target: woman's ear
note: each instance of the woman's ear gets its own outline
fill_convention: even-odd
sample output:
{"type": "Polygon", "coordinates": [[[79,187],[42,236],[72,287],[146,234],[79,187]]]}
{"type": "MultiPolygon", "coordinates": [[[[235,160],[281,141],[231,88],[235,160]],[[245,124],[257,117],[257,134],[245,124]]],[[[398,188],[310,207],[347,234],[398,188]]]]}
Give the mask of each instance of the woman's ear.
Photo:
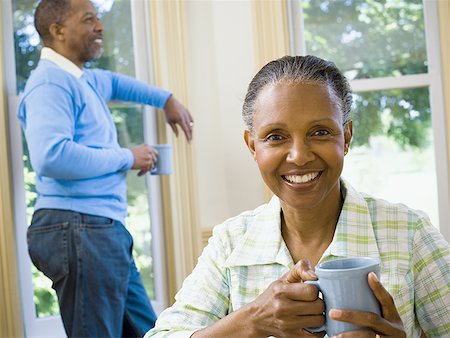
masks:
{"type": "Polygon", "coordinates": [[[352,121],[348,121],[344,126],[344,154],[347,154],[350,144],[352,136],[353,131],[352,128],[352,121]]]}
{"type": "Polygon", "coordinates": [[[248,148],[250,151],[254,159],[256,160],[255,144],[253,135],[252,135],[251,131],[247,129],[244,133],[244,139],[248,148]]]}

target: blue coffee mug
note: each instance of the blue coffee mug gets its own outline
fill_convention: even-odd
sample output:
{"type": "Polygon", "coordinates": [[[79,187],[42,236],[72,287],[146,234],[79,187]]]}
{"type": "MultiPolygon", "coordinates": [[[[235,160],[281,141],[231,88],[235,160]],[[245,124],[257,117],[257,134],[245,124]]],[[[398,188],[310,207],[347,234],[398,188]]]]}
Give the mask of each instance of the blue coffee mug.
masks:
{"type": "Polygon", "coordinates": [[[173,170],[172,165],[172,144],[157,144],[151,146],[158,151],[157,160],[150,171],[150,175],[168,175],[172,174],[173,170]]]}
{"type": "Polygon", "coordinates": [[[319,279],[315,281],[305,281],[305,283],[311,284],[316,286],[322,294],[325,305],[325,325],[315,328],[306,328],[311,332],[317,332],[326,331],[328,336],[333,336],[346,331],[351,331],[364,329],[364,327],[356,326],[352,324],[333,320],[329,318],[329,310],[334,309],[365,311],[372,312],[380,315],[380,306],[368,283],[368,274],[373,271],[379,279],[380,271],[380,264],[378,259],[367,257],[357,257],[338,259],[319,263],[316,268],[316,273],[319,279]]]}

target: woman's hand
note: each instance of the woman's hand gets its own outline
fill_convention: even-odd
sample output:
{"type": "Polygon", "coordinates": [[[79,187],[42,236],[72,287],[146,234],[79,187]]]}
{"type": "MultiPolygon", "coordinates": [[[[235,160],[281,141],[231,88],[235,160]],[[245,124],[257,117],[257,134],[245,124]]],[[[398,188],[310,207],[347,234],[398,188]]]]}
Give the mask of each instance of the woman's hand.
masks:
{"type": "Polygon", "coordinates": [[[311,268],[309,261],[299,261],[294,268],[278,280],[270,284],[266,290],[252,302],[236,311],[232,312],[209,327],[197,331],[192,334],[191,338],[228,337],[262,337],[273,336],[286,338],[315,337],[323,337],[325,332],[312,334],[303,328],[322,326],[325,319],[323,314],[325,306],[322,300],[318,298],[318,289],[314,286],[302,282],[306,280],[314,280],[318,278],[311,268]]]}
{"type": "Polygon", "coordinates": [[[323,337],[325,332],[313,334],[303,329],[310,327],[320,327],[324,322],[324,303],[318,296],[318,291],[315,286],[303,283],[306,280],[315,280],[317,277],[311,268],[309,261],[300,260],[294,268],[278,280],[274,282],[256,299],[248,305],[252,314],[252,320],[257,336],[273,336],[286,338],[293,337],[323,337]]]}
{"type": "Polygon", "coordinates": [[[367,327],[369,330],[350,331],[339,334],[334,338],[347,338],[356,337],[361,338],[365,337],[402,338],[406,337],[402,321],[395,306],[392,296],[389,293],[383,286],[374,273],[370,273],[368,277],[368,282],[375,296],[378,300],[381,306],[381,310],[382,316],[369,312],[334,309],[330,310],[329,314],[331,319],[351,323],[355,325],[367,327]]]}

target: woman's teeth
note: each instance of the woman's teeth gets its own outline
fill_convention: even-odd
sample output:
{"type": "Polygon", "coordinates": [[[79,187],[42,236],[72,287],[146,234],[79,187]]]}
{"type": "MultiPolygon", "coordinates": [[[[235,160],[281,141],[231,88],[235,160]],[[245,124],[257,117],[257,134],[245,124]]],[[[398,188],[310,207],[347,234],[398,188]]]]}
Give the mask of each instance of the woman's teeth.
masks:
{"type": "Polygon", "coordinates": [[[313,180],[317,177],[319,176],[319,172],[314,172],[316,173],[310,173],[303,175],[290,175],[284,176],[286,180],[292,183],[305,183],[309,182],[313,180]]]}

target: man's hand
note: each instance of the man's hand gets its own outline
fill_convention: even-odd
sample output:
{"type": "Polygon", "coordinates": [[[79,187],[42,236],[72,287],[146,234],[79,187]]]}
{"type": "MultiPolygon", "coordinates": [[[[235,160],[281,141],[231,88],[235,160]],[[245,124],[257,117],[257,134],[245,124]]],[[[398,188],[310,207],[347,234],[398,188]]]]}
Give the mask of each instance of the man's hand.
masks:
{"type": "Polygon", "coordinates": [[[177,124],[181,127],[185,134],[187,141],[190,143],[192,139],[193,119],[191,115],[187,109],[171,95],[168,99],[164,108],[165,113],[167,122],[171,127],[176,136],[178,137],[178,131],[177,124]]]}
{"type": "Polygon", "coordinates": [[[139,177],[150,171],[157,160],[158,152],[153,148],[146,144],[141,144],[130,149],[134,157],[134,161],[133,165],[131,169],[134,170],[139,170],[138,175],[139,177]]]}

